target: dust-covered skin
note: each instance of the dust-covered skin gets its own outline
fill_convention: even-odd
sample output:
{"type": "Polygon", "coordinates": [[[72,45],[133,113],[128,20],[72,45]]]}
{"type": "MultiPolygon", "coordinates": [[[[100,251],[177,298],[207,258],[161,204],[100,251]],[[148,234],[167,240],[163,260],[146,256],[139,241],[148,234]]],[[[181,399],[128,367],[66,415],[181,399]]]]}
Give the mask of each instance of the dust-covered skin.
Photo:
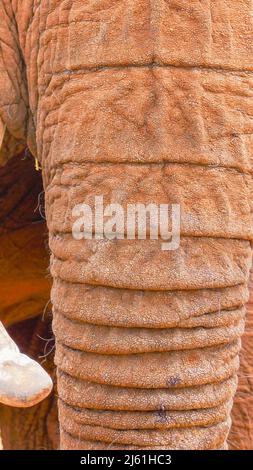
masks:
{"type": "Polygon", "coordinates": [[[229,443],[229,448],[235,450],[253,450],[253,416],[252,412],[253,408],[253,395],[252,368],[253,364],[252,349],[252,338],[253,316],[253,291],[252,276],[251,274],[250,291],[250,299],[247,306],[247,315],[246,319],[245,332],[242,338],[242,346],[240,354],[240,367],[238,375],[238,388],[235,396],[233,409],[232,412],[232,425],[228,441],[229,443]]]}
{"type": "Polygon", "coordinates": [[[42,167],[54,284],[52,293],[60,406],[61,449],[141,448],[202,449],[225,449],[230,426],[230,404],[235,392],[239,353],[252,252],[252,183],[253,47],[250,40],[253,25],[251,0],[236,3],[232,0],[208,1],[105,0],[101,2],[65,0],[19,1],[1,0],[1,85],[6,93],[0,93],[0,113],[9,133],[27,143],[42,167]],[[104,195],[106,202],[125,204],[136,202],[176,203],[181,205],[182,233],[180,248],[174,251],[161,252],[160,240],[98,240],[76,241],[71,237],[72,207],[81,202],[92,203],[96,194],[104,195]],[[172,411],[181,412],[174,425],[157,427],[148,413],[167,415],[172,411]],[[103,424],[96,421],[96,410],[102,412],[103,424]],[[70,334],[62,329],[68,324],[70,334]]]}

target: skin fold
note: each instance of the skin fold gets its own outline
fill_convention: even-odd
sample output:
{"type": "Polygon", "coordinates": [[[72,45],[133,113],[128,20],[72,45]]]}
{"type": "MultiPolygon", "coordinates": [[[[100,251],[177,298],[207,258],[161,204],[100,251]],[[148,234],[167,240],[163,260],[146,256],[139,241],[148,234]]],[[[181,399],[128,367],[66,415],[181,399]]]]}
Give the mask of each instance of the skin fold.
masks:
{"type": "MultiPolygon", "coordinates": [[[[51,255],[50,266],[52,277],[53,328],[56,338],[55,362],[57,366],[61,449],[163,449],[225,449],[231,424],[230,410],[236,387],[252,253],[252,94],[253,46],[250,40],[253,25],[251,1],[237,2],[230,0],[207,2],[181,0],[161,1],[105,0],[101,2],[72,0],[31,1],[0,0],[1,26],[0,87],[0,115],[13,139],[26,143],[42,168],[47,223],[51,255]],[[95,195],[104,195],[105,204],[120,203],[124,208],[130,203],[178,203],[181,208],[181,242],[177,251],[161,251],[161,240],[74,240],[71,233],[73,206],[84,202],[93,206],[95,195]]],[[[244,412],[250,386],[240,381],[244,400],[236,407],[244,412]]],[[[237,435],[235,447],[244,445],[237,435]]],[[[243,348],[249,348],[246,338],[243,348]]]]}

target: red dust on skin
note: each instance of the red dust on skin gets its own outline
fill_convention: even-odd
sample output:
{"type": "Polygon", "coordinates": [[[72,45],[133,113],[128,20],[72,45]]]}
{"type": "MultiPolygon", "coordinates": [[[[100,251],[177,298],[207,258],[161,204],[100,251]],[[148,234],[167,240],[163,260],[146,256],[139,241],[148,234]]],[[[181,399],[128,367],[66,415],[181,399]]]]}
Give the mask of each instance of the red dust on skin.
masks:
{"type": "MultiPolygon", "coordinates": [[[[239,289],[247,285],[252,254],[250,243],[252,239],[251,191],[253,114],[252,95],[253,43],[248,40],[253,27],[251,2],[204,2],[200,11],[198,0],[176,0],[172,2],[120,1],[105,0],[101,2],[43,2],[44,8],[25,8],[24,13],[9,0],[0,0],[1,32],[9,48],[2,47],[0,62],[2,74],[0,97],[0,113],[9,131],[28,142],[43,169],[47,219],[52,256],[51,271],[55,283],[54,308],[62,316],[67,315],[76,333],[97,315],[97,324],[105,326],[108,349],[115,347],[125,333],[118,318],[129,313],[120,296],[127,290],[133,315],[143,328],[153,305],[154,316],[168,328],[162,312],[160,292],[170,292],[178,302],[176,312],[180,319],[186,311],[190,317],[190,288],[196,291],[196,302],[191,312],[208,317],[213,313],[218,323],[221,315],[210,308],[208,301],[203,312],[202,294],[217,289],[222,309],[232,312],[244,303],[239,289]],[[87,241],[81,249],[68,236],[66,212],[69,206],[95,195],[99,184],[116,204],[123,195],[126,202],[145,193],[157,203],[173,195],[184,211],[182,249],[177,253],[162,253],[155,243],[95,243],[87,241]],[[134,291],[152,292],[153,298],[134,304],[134,291]],[[239,299],[227,294],[232,285],[239,299]],[[113,320],[117,335],[110,335],[113,320]],[[184,304],[180,295],[181,290],[186,292],[184,304]],[[26,68],[30,79],[24,80],[26,68]],[[85,297],[80,296],[85,285],[85,297]]],[[[181,336],[178,351],[146,352],[156,346],[151,330],[144,349],[134,354],[131,346],[138,341],[139,334],[128,334],[126,354],[97,354],[86,350],[85,345],[79,350],[56,339],[60,399],[70,405],[61,411],[61,449],[137,448],[150,447],[197,449],[224,449],[230,425],[229,413],[218,423],[208,420],[208,425],[187,427],[186,411],[192,403],[202,412],[214,400],[230,403],[235,391],[235,377],[238,365],[239,337],[235,349],[229,336],[223,349],[219,346],[224,337],[218,331],[211,353],[203,346],[201,357],[194,359],[190,371],[184,339],[184,326],[180,320],[174,330],[181,336]],[[130,410],[138,414],[140,408],[156,410],[167,400],[170,407],[179,405],[183,413],[183,426],[171,430],[139,429],[138,425],[131,429],[113,429],[112,425],[119,413],[130,410]],[[109,407],[111,412],[108,426],[90,425],[97,418],[96,411],[109,407]],[[81,420],[85,422],[85,402],[92,411],[87,424],[70,418],[79,402],[81,420]],[[175,386],[177,373],[185,386],[175,386]],[[168,389],[163,387],[168,379],[173,382],[168,389]],[[191,374],[196,365],[197,374],[191,374]]],[[[164,300],[167,318],[174,314],[164,300]]],[[[197,349],[193,337],[190,349],[197,349]]]]}

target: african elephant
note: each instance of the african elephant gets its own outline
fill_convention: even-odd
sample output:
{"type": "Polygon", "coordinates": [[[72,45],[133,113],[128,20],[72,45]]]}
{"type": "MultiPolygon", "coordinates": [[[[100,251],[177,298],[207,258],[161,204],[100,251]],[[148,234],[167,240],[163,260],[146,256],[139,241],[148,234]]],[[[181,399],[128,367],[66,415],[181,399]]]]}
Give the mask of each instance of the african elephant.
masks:
{"type": "Polygon", "coordinates": [[[26,142],[42,170],[51,256],[53,327],[56,338],[55,360],[58,371],[59,417],[62,449],[226,449],[232,403],[236,389],[241,336],[243,332],[252,254],[252,171],[251,152],[253,121],[253,83],[252,2],[227,0],[161,0],[157,1],[135,0],[40,0],[0,0],[1,27],[0,115],[12,137],[26,142]],[[73,209],[84,203],[93,208],[95,196],[103,196],[105,204],[119,204],[125,209],[128,204],[178,204],[181,209],[180,245],[176,250],[161,250],[161,239],[83,237],[81,241],[73,237],[73,209]]]}

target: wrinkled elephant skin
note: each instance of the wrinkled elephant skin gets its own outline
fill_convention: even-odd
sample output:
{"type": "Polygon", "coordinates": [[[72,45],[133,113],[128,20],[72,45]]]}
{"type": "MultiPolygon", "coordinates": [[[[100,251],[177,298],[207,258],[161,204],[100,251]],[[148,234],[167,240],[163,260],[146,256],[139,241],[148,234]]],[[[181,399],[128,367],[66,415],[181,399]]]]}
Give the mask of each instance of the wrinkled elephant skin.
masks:
{"type": "Polygon", "coordinates": [[[252,253],[252,181],[253,81],[252,2],[179,0],[167,1],[128,0],[78,1],[43,0],[39,2],[0,0],[2,22],[0,34],[3,39],[0,70],[6,93],[0,95],[0,114],[14,138],[26,141],[42,167],[53,279],[52,300],[54,308],[53,326],[57,341],[55,361],[57,365],[61,440],[61,449],[225,449],[231,423],[230,414],[237,383],[237,375],[252,253]],[[160,240],[75,240],[71,234],[73,206],[81,203],[92,204],[96,195],[103,195],[105,204],[118,203],[125,207],[130,203],[181,204],[181,243],[177,251],[161,251],[160,240]]]}

